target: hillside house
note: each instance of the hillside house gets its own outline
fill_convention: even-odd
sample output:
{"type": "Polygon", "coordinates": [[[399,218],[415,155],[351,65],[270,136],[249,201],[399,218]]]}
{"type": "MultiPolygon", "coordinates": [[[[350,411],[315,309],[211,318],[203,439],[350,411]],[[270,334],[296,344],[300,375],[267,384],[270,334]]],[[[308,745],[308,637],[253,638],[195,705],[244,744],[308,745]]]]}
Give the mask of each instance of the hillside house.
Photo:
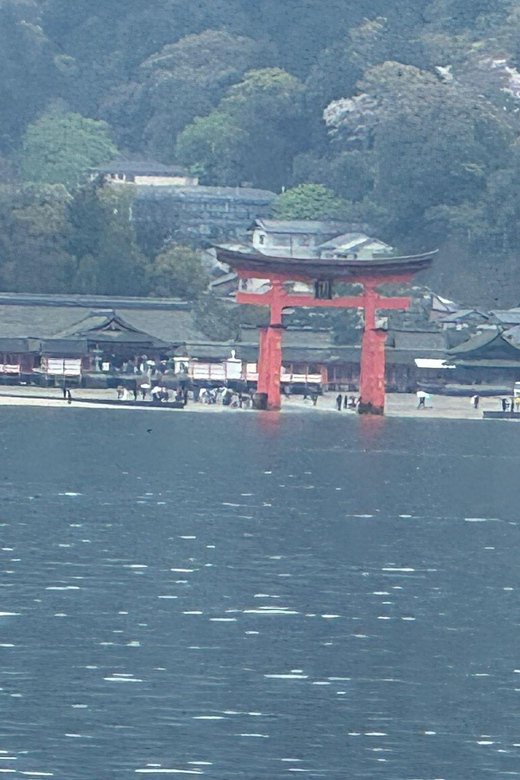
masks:
{"type": "Polygon", "coordinates": [[[319,254],[318,248],[324,243],[345,232],[347,224],[328,221],[298,220],[285,221],[266,219],[257,219],[252,230],[252,244],[254,249],[259,252],[284,257],[304,257],[319,254]]]}
{"type": "Polygon", "coordinates": [[[349,257],[367,259],[389,255],[393,248],[379,239],[372,238],[361,232],[345,232],[347,225],[335,221],[293,220],[288,221],[267,219],[257,219],[252,230],[252,243],[253,249],[264,254],[271,254],[283,257],[306,257],[311,256],[329,259],[349,257]]]}
{"type": "Polygon", "coordinates": [[[179,166],[169,166],[154,162],[136,161],[124,161],[116,160],[104,166],[90,169],[89,174],[89,179],[100,184],[118,185],[131,183],[138,186],[153,187],[176,186],[198,186],[198,177],[194,176],[186,169],[179,166]]]}

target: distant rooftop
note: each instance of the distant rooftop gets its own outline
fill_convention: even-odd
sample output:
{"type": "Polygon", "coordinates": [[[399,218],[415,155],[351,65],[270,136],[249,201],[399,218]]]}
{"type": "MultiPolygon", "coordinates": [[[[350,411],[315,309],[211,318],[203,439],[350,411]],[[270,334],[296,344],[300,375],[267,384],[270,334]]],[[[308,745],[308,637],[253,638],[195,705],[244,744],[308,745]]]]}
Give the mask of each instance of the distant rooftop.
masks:
{"type": "Polygon", "coordinates": [[[350,226],[344,223],[333,221],[301,220],[275,220],[259,218],[255,222],[255,226],[263,229],[266,233],[287,234],[319,235],[328,236],[332,235],[345,234],[345,232],[350,226]]]}
{"type": "Polygon", "coordinates": [[[334,249],[340,246],[349,245],[357,246],[361,243],[365,243],[368,241],[372,241],[377,240],[369,238],[366,234],[357,232],[350,232],[348,233],[343,233],[329,240],[320,246],[320,249],[334,249]]]}
{"type": "Polygon", "coordinates": [[[9,339],[32,338],[37,339],[70,338],[90,325],[104,328],[117,318],[119,323],[123,323],[121,330],[132,330],[151,335],[155,339],[170,345],[204,338],[197,325],[193,308],[189,303],[175,299],[129,298],[101,296],[67,295],[41,295],[0,293],[0,337],[9,339]]]}
{"type": "Polygon", "coordinates": [[[191,309],[191,303],[175,298],[154,298],[122,297],[87,295],[59,294],[43,294],[9,293],[0,292],[0,306],[10,305],[17,306],[80,307],[111,310],[118,308],[131,309],[191,309]]]}
{"type": "Polygon", "coordinates": [[[320,250],[332,250],[340,248],[345,251],[354,251],[357,249],[361,249],[365,246],[373,245],[376,250],[383,251],[390,251],[394,248],[379,239],[358,232],[352,232],[339,235],[326,242],[320,246],[320,250]]]}
{"type": "Polygon", "coordinates": [[[477,309],[473,308],[474,309],[461,309],[442,317],[440,321],[443,323],[456,323],[466,318],[473,316],[478,318],[479,317],[483,319],[489,319],[489,315],[477,309]]]}
{"type": "Polygon", "coordinates": [[[95,167],[90,169],[91,173],[100,175],[111,174],[116,174],[146,176],[161,176],[168,177],[185,176],[190,177],[191,175],[187,169],[180,166],[170,166],[153,161],[139,161],[117,160],[117,159],[104,166],[95,167]]]}

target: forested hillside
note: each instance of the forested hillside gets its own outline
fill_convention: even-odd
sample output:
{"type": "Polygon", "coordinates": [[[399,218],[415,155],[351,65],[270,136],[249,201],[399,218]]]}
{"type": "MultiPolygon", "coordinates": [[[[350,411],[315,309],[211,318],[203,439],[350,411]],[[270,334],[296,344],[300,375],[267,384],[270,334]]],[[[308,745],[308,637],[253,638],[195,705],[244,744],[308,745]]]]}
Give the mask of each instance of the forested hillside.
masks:
{"type": "MultiPolygon", "coordinates": [[[[435,281],[454,296],[512,304],[520,289],[520,0],[145,0],[0,0],[0,288],[11,290],[150,293],[165,261],[143,256],[125,216],[132,204],[113,205],[111,194],[97,195],[85,181],[85,170],[119,155],[181,164],[192,169],[204,184],[236,185],[244,183],[278,192],[308,183],[328,186],[335,216],[367,223],[375,234],[404,251],[444,247],[435,281]]],[[[287,215],[309,215],[303,188],[301,197],[285,198],[287,215]]]]}

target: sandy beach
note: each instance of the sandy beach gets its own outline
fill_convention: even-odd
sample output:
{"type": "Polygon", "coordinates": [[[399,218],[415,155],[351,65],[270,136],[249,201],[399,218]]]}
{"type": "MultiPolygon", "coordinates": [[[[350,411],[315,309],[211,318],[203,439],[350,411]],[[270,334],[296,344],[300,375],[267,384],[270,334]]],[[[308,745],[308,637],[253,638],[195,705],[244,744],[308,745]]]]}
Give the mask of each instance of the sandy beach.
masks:
{"type": "MultiPolygon", "coordinates": [[[[90,389],[77,389],[72,391],[73,401],[69,404],[62,396],[62,392],[60,388],[4,387],[0,389],[0,406],[26,406],[43,407],[122,410],[130,408],[134,411],[172,412],[151,403],[145,407],[130,407],[117,401],[115,390],[90,389]],[[98,400],[110,401],[114,400],[112,404],[97,405],[98,400]]],[[[421,419],[466,419],[483,420],[482,411],[498,411],[500,407],[500,397],[481,398],[479,409],[475,410],[467,397],[430,396],[425,409],[417,409],[417,400],[415,394],[394,394],[387,394],[386,415],[390,417],[411,417],[421,419]]],[[[313,414],[326,412],[332,414],[347,416],[357,414],[350,410],[337,411],[335,407],[336,392],[330,392],[320,397],[315,407],[310,400],[303,400],[300,395],[282,399],[282,412],[293,412],[313,414]]],[[[210,405],[190,402],[182,413],[230,413],[234,414],[255,413],[251,411],[222,406],[221,404],[210,405]]]]}

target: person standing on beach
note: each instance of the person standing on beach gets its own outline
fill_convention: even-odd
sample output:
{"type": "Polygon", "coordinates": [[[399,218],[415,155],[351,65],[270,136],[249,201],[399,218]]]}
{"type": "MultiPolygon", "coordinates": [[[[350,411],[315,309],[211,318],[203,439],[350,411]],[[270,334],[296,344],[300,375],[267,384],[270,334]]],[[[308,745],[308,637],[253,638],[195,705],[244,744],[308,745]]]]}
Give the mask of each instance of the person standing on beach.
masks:
{"type": "Polygon", "coordinates": [[[420,390],[415,394],[417,395],[418,403],[417,408],[420,409],[424,409],[426,408],[425,404],[427,396],[426,392],[420,390]]]}
{"type": "Polygon", "coordinates": [[[475,410],[476,410],[479,408],[480,396],[477,394],[476,394],[472,397],[471,402],[472,404],[475,410]]]}
{"type": "Polygon", "coordinates": [[[338,411],[341,411],[342,407],[343,397],[341,393],[337,395],[336,402],[336,407],[338,411]]]}

